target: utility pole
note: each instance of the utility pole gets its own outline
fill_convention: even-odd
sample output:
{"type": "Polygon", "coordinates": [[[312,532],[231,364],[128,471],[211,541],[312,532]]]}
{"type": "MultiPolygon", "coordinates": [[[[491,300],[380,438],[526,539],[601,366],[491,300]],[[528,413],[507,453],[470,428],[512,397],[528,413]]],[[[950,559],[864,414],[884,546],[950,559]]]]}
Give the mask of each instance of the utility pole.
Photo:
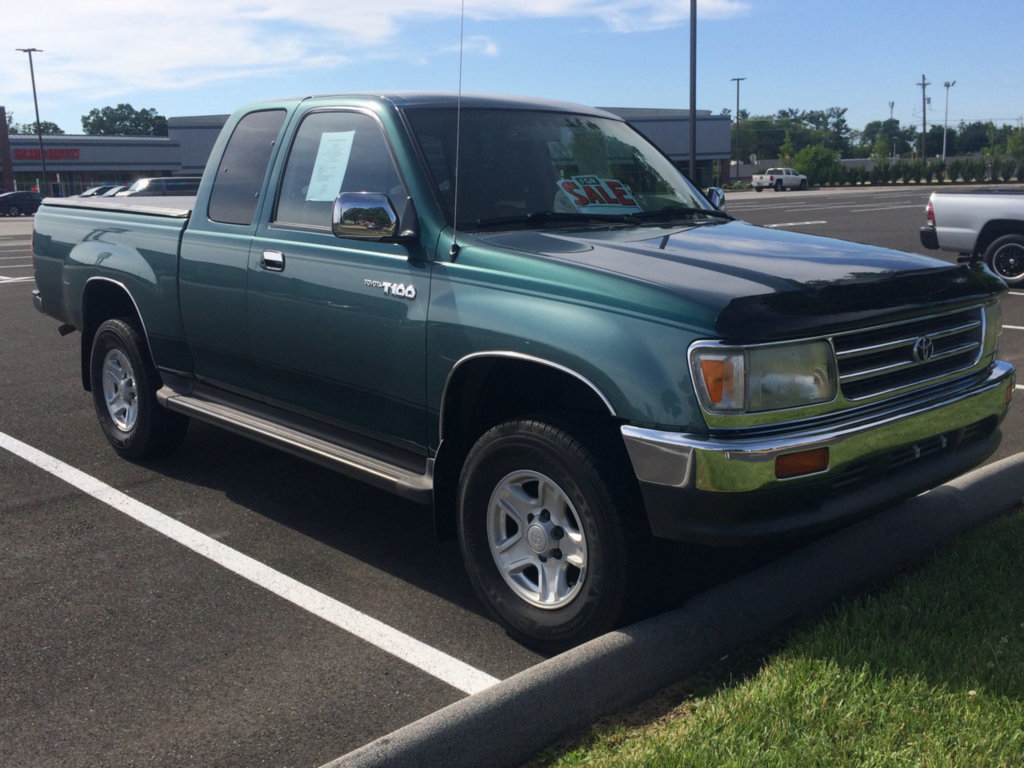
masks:
{"type": "Polygon", "coordinates": [[[947,139],[948,115],[949,93],[949,89],[956,84],[955,80],[951,81],[945,81],[944,84],[946,91],[945,111],[943,133],[943,140],[942,159],[944,163],[946,159],[947,139]]]}
{"type": "MultiPolygon", "coordinates": [[[[34,70],[32,54],[35,52],[44,52],[40,49],[34,48],[16,49],[16,51],[28,53],[30,66],[30,71],[36,119],[36,130],[39,146],[42,171],[42,187],[48,187],[47,174],[41,127],[34,75],[34,70]]],[[[49,189],[41,189],[38,191],[46,197],[49,189]]]]}
{"type": "Polygon", "coordinates": [[[739,175],[740,153],[740,82],[746,79],[746,77],[737,77],[730,80],[736,82],[736,167],[737,179],[739,175]]]}
{"type": "Polygon", "coordinates": [[[927,108],[926,87],[932,83],[927,82],[924,73],[919,84],[922,89],[922,125],[921,148],[921,155],[922,161],[926,161],[926,112],[927,108]]]}
{"type": "Polygon", "coordinates": [[[689,103],[690,123],[689,152],[689,179],[694,185],[699,186],[696,176],[696,145],[697,118],[696,101],[696,58],[697,36],[696,28],[697,20],[697,0],[691,0],[690,7],[690,99],[689,103]]]}

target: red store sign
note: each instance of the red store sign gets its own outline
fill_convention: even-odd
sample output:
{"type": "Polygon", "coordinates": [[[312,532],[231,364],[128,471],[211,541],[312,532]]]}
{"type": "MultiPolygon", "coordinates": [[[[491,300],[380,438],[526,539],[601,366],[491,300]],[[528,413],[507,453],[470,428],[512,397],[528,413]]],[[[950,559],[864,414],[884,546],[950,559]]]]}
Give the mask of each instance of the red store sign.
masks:
{"type": "MultiPolygon", "coordinates": [[[[80,148],[48,148],[46,151],[46,159],[49,161],[78,161],[80,158],[80,148]]],[[[14,161],[39,161],[40,157],[40,150],[27,148],[14,148],[13,153],[14,161]]]]}

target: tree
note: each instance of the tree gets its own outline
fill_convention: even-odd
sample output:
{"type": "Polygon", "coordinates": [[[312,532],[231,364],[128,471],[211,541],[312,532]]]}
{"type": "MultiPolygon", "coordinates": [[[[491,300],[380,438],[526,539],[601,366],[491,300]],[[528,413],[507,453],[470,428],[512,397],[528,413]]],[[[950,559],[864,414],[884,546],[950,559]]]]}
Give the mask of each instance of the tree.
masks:
{"type": "Polygon", "coordinates": [[[862,156],[866,154],[874,155],[877,149],[884,143],[887,148],[882,156],[887,157],[894,153],[899,155],[909,151],[914,141],[914,130],[910,128],[901,128],[898,120],[892,118],[882,121],[873,121],[867,124],[860,133],[860,141],[856,151],[862,156]]]}
{"type": "Polygon", "coordinates": [[[167,120],[154,109],[135,110],[130,104],[121,103],[116,107],[95,108],[82,118],[83,131],[88,135],[167,136],[167,120]]]}
{"type": "MultiPolygon", "coordinates": [[[[6,113],[8,131],[9,135],[37,135],[36,122],[22,125],[13,122],[13,113],[6,113]]],[[[64,131],[55,123],[48,121],[40,121],[39,125],[41,130],[37,132],[47,135],[63,135],[64,131]]]]}
{"type": "Polygon", "coordinates": [[[877,132],[875,140],[871,147],[870,158],[877,164],[888,162],[891,156],[892,146],[886,135],[882,132],[877,132]]]}
{"type": "Polygon", "coordinates": [[[793,166],[798,172],[807,175],[809,183],[827,183],[833,181],[841,169],[838,152],[821,145],[813,145],[800,150],[795,156],[793,166]]]}
{"type": "Polygon", "coordinates": [[[780,161],[790,162],[796,150],[791,138],[791,134],[788,129],[785,133],[785,139],[778,151],[780,161]]]}
{"type": "Polygon", "coordinates": [[[976,153],[988,145],[988,123],[977,121],[972,123],[960,123],[958,131],[957,153],[963,155],[976,153]]]}
{"type": "MultiPolygon", "coordinates": [[[[1024,128],[1019,128],[1012,131],[1008,137],[1006,150],[1008,155],[1015,160],[1019,169],[1024,166],[1024,128]]],[[[1018,179],[1020,174],[1018,170],[1018,179]]]]}

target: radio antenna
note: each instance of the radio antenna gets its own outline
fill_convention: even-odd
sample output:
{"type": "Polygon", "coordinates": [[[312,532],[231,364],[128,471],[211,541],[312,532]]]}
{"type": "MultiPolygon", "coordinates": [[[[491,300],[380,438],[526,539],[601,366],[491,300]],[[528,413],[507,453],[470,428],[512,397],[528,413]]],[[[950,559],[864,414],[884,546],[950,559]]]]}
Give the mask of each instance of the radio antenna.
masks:
{"type": "Polygon", "coordinates": [[[457,103],[454,187],[453,220],[453,241],[450,251],[450,257],[454,262],[460,249],[457,240],[460,164],[461,132],[461,118],[463,74],[464,34],[465,6],[465,0],[462,0],[460,16],[460,35],[459,58],[457,103]]]}

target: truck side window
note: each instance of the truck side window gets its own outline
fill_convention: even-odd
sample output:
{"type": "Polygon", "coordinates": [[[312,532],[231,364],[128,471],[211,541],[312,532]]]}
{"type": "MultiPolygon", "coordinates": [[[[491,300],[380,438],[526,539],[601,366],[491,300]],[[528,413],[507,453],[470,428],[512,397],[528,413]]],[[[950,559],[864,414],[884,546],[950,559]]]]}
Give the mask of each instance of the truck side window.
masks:
{"type": "Polygon", "coordinates": [[[272,150],[280,132],[286,114],[285,110],[264,110],[246,114],[234,129],[226,147],[212,188],[208,212],[210,220],[228,224],[251,225],[256,211],[259,195],[267,170],[272,150]]]}
{"type": "Polygon", "coordinates": [[[368,192],[388,194],[397,205],[403,202],[406,194],[379,124],[371,117],[363,113],[336,111],[313,112],[302,121],[292,145],[282,181],[273,223],[283,226],[323,229],[330,229],[333,204],[339,192],[368,192]]]}

